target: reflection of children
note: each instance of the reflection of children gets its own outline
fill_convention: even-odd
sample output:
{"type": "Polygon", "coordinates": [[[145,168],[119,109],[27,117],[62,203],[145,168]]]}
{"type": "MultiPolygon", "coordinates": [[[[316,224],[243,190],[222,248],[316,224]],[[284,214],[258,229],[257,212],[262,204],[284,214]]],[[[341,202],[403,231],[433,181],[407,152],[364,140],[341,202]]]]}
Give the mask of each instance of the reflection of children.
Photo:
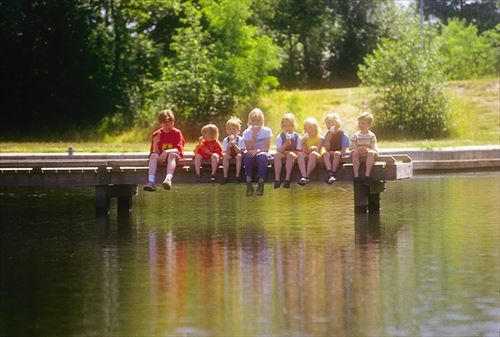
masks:
{"type": "Polygon", "coordinates": [[[371,173],[377,152],[377,140],[375,134],[369,130],[373,123],[373,114],[366,112],[362,112],[358,118],[358,125],[359,131],[354,134],[351,138],[351,152],[353,167],[354,179],[354,183],[369,182],[371,173]],[[366,161],[366,172],[363,181],[359,177],[359,167],[361,159],[366,161]]]}
{"type": "Polygon", "coordinates": [[[339,116],[335,113],[330,113],[325,118],[325,123],[328,130],[325,136],[324,142],[326,151],[323,155],[325,166],[327,170],[327,183],[332,184],[336,179],[336,172],[340,163],[341,156],[344,155],[350,146],[349,137],[342,128],[342,124],[339,116]]]}
{"type": "Polygon", "coordinates": [[[282,132],[276,137],[276,153],[274,156],[274,163],[275,175],[274,188],[279,188],[281,184],[281,178],[280,180],[282,165],[282,160],[285,159],[286,174],[285,181],[283,185],[284,188],[290,188],[290,178],[295,160],[299,151],[301,148],[301,137],[296,131],[297,123],[295,117],[292,113],[288,113],[282,116],[281,123],[282,132]]]}
{"type": "Polygon", "coordinates": [[[304,120],[304,131],[305,133],[302,139],[302,148],[298,155],[298,164],[301,175],[301,177],[298,183],[303,186],[309,182],[309,177],[316,167],[318,159],[321,157],[322,149],[323,139],[320,135],[321,130],[316,119],[311,117],[304,120]],[[307,167],[306,164],[306,159],[307,161],[307,167]]]}
{"type": "Polygon", "coordinates": [[[222,157],[222,147],[218,139],[219,133],[217,126],[213,124],[206,124],[201,130],[202,135],[199,139],[199,142],[196,147],[194,152],[195,154],[194,161],[196,174],[199,179],[201,175],[200,171],[202,159],[211,159],[211,174],[210,181],[215,182],[217,176],[215,176],[218,166],[219,159],[222,157]]]}
{"type": "Polygon", "coordinates": [[[247,185],[246,195],[251,196],[254,192],[252,184],[252,176],[254,166],[257,166],[258,187],[254,194],[260,196],[264,194],[264,183],[267,171],[267,164],[269,156],[270,140],[272,136],[272,130],[264,126],[264,114],[260,109],[255,108],[248,114],[248,128],[243,133],[243,137],[246,146],[246,150],[243,155],[247,185]]]}
{"type": "Polygon", "coordinates": [[[239,134],[241,129],[241,120],[236,117],[232,117],[227,121],[226,126],[226,131],[228,135],[223,141],[222,147],[223,153],[223,169],[224,177],[223,184],[227,183],[228,179],[229,165],[229,160],[235,157],[236,165],[236,174],[235,181],[239,183],[241,169],[242,163],[242,153],[245,149],[245,143],[243,139],[239,134]]]}
{"type": "Polygon", "coordinates": [[[183,149],[185,142],[182,132],[174,127],[175,118],[173,112],[170,110],[159,111],[158,118],[161,128],[153,133],[150,149],[149,164],[148,181],[144,186],[144,190],[152,192],[156,191],[155,178],[158,163],[167,163],[167,174],[162,186],[167,190],[171,189],[173,173],[176,167],[177,160],[183,157],[183,149]]]}

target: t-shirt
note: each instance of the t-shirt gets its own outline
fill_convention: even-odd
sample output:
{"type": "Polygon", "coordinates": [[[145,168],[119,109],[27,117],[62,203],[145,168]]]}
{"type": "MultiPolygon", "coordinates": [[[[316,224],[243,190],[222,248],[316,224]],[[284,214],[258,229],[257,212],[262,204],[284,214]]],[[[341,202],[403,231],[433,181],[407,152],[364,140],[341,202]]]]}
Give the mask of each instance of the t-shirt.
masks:
{"type": "Polygon", "coordinates": [[[375,134],[369,130],[365,134],[360,131],[356,132],[351,138],[351,148],[355,149],[360,146],[366,147],[373,150],[377,150],[377,140],[375,134]]]}
{"type": "MultiPolygon", "coordinates": [[[[255,145],[255,149],[260,149],[263,147],[265,140],[272,137],[272,132],[270,128],[264,126],[262,127],[261,127],[257,134],[255,145]]],[[[249,126],[243,133],[243,137],[244,141],[252,141],[252,135],[253,131],[249,126]]]]}
{"type": "MultiPolygon", "coordinates": [[[[239,136],[237,136],[236,142],[238,147],[243,151],[246,147],[243,137],[239,136]]],[[[226,152],[229,146],[229,136],[227,136],[227,137],[223,139],[222,148],[223,151],[226,152]]]]}
{"type": "MultiPolygon", "coordinates": [[[[313,146],[318,146],[319,141],[324,139],[318,134],[317,133],[316,137],[312,138],[307,134],[306,133],[302,139],[302,143],[305,144],[306,144],[307,148],[309,148],[313,146]]],[[[323,147],[321,147],[318,151],[321,155],[323,152],[323,147]]]]}
{"type": "Polygon", "coordinates": [[[185,142],[182,132],[174,127],[172,130],[166,133],[162,128],[154,132],[152,138],[150,149],[150,153],[154,153],[159,152],[160,155],[164,150],[172,149],[176,149],[179,151],[179,155],[183,158],[183,150],[185,142]],[[159,146],[155,150],[155,137],[160,133],[160,139],[157,145],[159,146]]]}
{"type": "MultiPolygon", "coordinates": [[[[302,147],[302,141],[300,136],[297,132],[293,132],[291,142],[292,140],[292,144],[289,145],[285,151],[293,151],[297,150],[300,151],[302,147]],[[289,148],[292,147],[291,149],[289,148]]],[[[283,144],[286,139],[284,132],[282,132],[277,136],[276,141],[276,149],[279,149],[283,144]]]]}
{"type": "MultiPolygon", "coordinates": [[[[349,148],[350,144],[349,136],[348,135],[345,131],[341,130],[338,132],[342,132],[341,144],[341,148],[344,149],[349,148]]],[[[324,140],[324,145],[326,151],[326,144],[328,140],[328,137],[330,133],[330,131],[328,131],[325,133],[324,140]]],[[[329,151],[333,151],[332,147],[329,151]]],[[[333,136],[332,138],[332,144],[333,142],[333,136]]],[[[333,146],[333,144],[330,145],[333,146]]]]}
{"type": "Polygon", "coordinates": [[[214,140],[208,141],[204,139],[203,139],[199,141],[198,146],[196,153],[200,154],[204,159],[210,159],[210,158],[213,153],[217,153],[220,156],[222,156],[222,148],[221,144],[218,140],[214,140]],[[208,150],[208,154],[207,152],[206,150],[208,150]]]}

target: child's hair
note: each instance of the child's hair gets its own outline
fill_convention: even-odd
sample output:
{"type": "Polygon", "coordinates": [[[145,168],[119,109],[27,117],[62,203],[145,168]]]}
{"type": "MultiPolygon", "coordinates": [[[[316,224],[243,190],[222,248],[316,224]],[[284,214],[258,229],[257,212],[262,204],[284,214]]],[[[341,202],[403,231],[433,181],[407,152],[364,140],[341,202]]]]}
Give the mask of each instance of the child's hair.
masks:
{"type": "Polygon", "coordinates": [[[241,129],[241,124],[242,124],[241,120],[237,117],[231,117],[226,123],[226,128],[233,126],[238,127],[236,128],[241,129]]]}
{"type": "Polygon", "coordinates": [[[263,125],[264,123],[264,114],[261,109],[257,108],[255,108],[251,110],[248,116],[248,122],[246,123],[250,124],[250,121],[253,119],[258,120],[260,125],[263,125]]]}
{"type": "Polygon", "coordinates": [[[326,125],[335,125],[337,128],[338,129],[342,128],[342,123],[340,118],[338,114],[336,113],[330,113],[326,115],[324,121],[326,125]]]}
{"type": "Polygon", "coordinates": [[[202,137],[208,140],[217,140],[219,137],[219,132],[217,126],[214,124],[208,124],[204,126],[203,126],[201,130],[202,137]]]}
{"type": "Polygon", "coordinates": [[[175,118],[173,113],[170,109],[166,109],[159,112],[158,115],[157,119],[160,124],[165,123],[169,121],[175,121],[175,118]]]}
{"type": "Polygon", "coordinates": [[[306,128],[306,124],[307,125],[314,127],[316,134],[319,134],[321,131],[318,121],[313,117],[309,117],[304,120],[304,129],[306,128]]]}
{"type": "Polygon", "coordinates": [[[368,112],[362,112],[357,119],[358,121],[360,120],[364,120],[368,121],[369,125],[371,126],[373,123],[374,118],[372,114],[368,112]]]}
{"type": "Polygon", "coordinates": [[[281,127],[283,127],[283,125],[284,121],[288,121],[293,124],[294,129],[297,129],[297,122],[295,116],[291,113],[287,113],[283,115],[281,121],[281,127]]]}

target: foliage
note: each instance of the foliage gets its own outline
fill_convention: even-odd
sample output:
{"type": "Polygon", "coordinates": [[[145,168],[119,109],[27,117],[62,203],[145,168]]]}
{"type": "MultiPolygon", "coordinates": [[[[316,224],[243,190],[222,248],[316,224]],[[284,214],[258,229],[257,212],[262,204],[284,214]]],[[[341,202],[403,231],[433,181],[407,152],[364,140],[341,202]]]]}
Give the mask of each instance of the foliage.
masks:
{"type": "Polygon", "coordinates": [[[223,0],[218,2],[211,0],[200,1],[200,8],[188,2],[183,5],[183,27],[177,29],[171,47],[176,55],[168,61],[164,71],[164,79],[166,96],[178,113],[186,119],[202,122],[217,116],[225,116],[230,114],[239,106],[249,102],[265,90],[277,84],[276,78],[268,75],[269,71],[279,67],[278,50],[269,37],[260,35],[257,28],[247,23],[248,19],[251,14],[248,1],[223,0]],[[206,22],[207,28],[202,27],[202,21],[206,22]]]}
{"type": "Polygon", "coordinates": [[[464,20],[455,20],[448,20],[448,24],[443,26],[440,36],[441,42],[441,46],[440,51],[444,58],[445,74],[451,79],[465,79],[478,78],[486,76],[493,76],[497,73],[498,67],[498,56],[500,41],[500,23],[495,30],[486,31],[479,35],[476,25],[467,25],[464,20]]]}
{"type": "Polygon", "coordinates": [[[398,40],[383,40],[373,54],[368,55],[365,59],[365,64],[360,67],[360,77],[365,85],[373,86],[377,94],[377,105],[375,109],[377,120],[381,127],[396,134],[408,137],[429,137],[442,136],[448,134],[447,101],[443,92],[442,73],[442,67],[437,43],[435,43],[434,32],[429,29],[421,33],[413,24],[398,40]]]}

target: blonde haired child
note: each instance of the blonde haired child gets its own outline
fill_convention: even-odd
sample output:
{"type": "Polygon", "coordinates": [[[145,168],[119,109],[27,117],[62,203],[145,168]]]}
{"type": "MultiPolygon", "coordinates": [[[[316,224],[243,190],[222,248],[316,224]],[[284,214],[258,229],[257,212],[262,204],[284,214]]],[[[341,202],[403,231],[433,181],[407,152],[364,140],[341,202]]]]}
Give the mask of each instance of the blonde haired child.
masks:
{"type": "Polygon", "coordinates": [[[338,114],[334,113],[329,113],[325,118],[325,124],[328,130],[324,138],[325,152],[323,156],[325,167],[327,170],[327,175],[326,182],[331,185],[336,179],[336,172],[339,166],[341,157],[344,155],[350,146],[349,137],[343,129],[341,120],[338,114]]]}
{"type": "Polygon", "coordinates": [[[235,181],[239,183],[241,169],[242,163],[242,153],[245,149],[245,143],[242,136],[241,138],[239,135],[241,128],[241,120],[236,117],[231,117],[226,124],[226,131],[228,135],[223,141],[222,145],[223,157],[223,171],[224,177],[223,184],[227,183],[228,179],[229,165],[229,160],[235,157],[236,165],[236,174],[235,181]]]}
{"type": "Polygon", "coordinates": [[[199,138],[199,142],[195,148],[195,154],[194,161],[196,174],[199,180],[201,177],[201,171],[200,173],[202,159],[211,159],[211,174],[210,181],[215,182],[216,178],[216,172],[218,165],[219,160],[222,156],[222,147],[218,139],[219,133],[217,126],[213,124],[208,124],[201,128],[201,132],[202,136],[199,138]]]}
{"type": "Polygon", "coordinates": [[[281,187],[281,178],[282,162],[285,158],[286,177],[283,186],[285,188],[290,188],[290,179],[294,163],[301,148],[301,136],[295,131],[297,127],[297,122],[295,116],[291,113],[287,113],[281,117],[281,127],[282,131],[276,138],[276,152],[274,156],[274,164],[275,176],[274,187],[275,189],[281,187]]]}
{"type": "Polygon", "coordinates": [[[358,125],[359,131],[354,134],[351,138],[351,153],[353,166],[354,182],[356,183],[369,182],[371,173],[377,152],[377,140],[375,134],[369,130],[373,123],[373,114],[366,112],[362,112],[358,118],[358,125]],[[359,167],[362,160],[364,159],[366,168],[365,176],[363,180],[359,178],[359,167]]]}
{"type": "Polygon", "coordinates": [[[167,163],[167,174],[162,186],[167,190],[171,189],[173,174],[178,160],[183,157],[183,150],[185,142],[182,132],[174,127],[175,118],[173,112],[167,109],[159,112],[157,119],[161,127],[153,133],[150,148],[148,176],[148,181],[143,188],[145,191],[152,192],[156,191],[156,187],[155,183],[157,167],[158,163],[167,163]]]}
{"type": "Polygon", "coordinates": [[[298,183],[303,186],[309,182],[309,178],[316,167],[318,159],[321,157],[322,151],[323,139],[320,134],[321,130],[316,118],[310,117],[304,120],[304,135],[302,139],[302,148],[298,155],[298,164],[301,175],[301,177],[298,183]]]}
{"type": "Polygon", "coordinates": [[[247,185],[246,196],[250,196],[254,194],[252,182],[253,169],[256,165],[257,169],[258,185],[255,195],[262,196],[264,192],[264,183],[267,171],[267,164],[269,157],[270,140],[272,136],[272,130],[264,126],[264,114],[259,108],[255,108],[248,114],[248,127],[243,133],[243,138],[245,142],[246,150],[243,155],[243,160],[245,168],[245,172],[247,185]]]}

